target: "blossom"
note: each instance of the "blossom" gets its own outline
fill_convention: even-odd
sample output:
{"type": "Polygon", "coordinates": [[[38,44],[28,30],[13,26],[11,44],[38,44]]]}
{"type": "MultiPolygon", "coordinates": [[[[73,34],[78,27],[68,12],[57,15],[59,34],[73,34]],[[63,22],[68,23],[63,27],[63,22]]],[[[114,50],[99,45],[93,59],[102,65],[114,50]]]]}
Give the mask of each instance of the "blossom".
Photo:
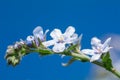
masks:
{"type": "Polygon", "coordinates": [[[16,42],[13,47],[15,48],[13,49],[19,49],[23,46],[22,45],[20,42],[16,42]]]}
{"type": "Polygon", "coordinates": [[[29,47],[33,45],[32,44],[36,41],[35,40],[34,36],[28,36],[26,40],[27,47],[28,45],[29,47]]]}
{"type": "Polygon", "coordinates": [[[90,62],[96,61],[96,60],[100,59],[102,54],[109,52],[109,50],[113,47],[110,47],[111,38],[108,38],[102,45],[101,40],[97,39],[99,38],[93,37],[91,40],[92,49],[84,49],[80,51],[84,53],[84,54],[91,55],[92,56],[90,60],[90,62]]]}
{"type": "Polygon", "coordinates": [[[70,44],[74,42],[78,37],[77,33],[76,35],[75,32],[75,28],[71,26],[70,26],[66,29],[65,33],[62,34],[62,33],[60,29],[54,29],[50,34],[50,36],[54,39],[49,41],[43,42],[43,45],[47,47],[53,45],[55,45],[53,47],[53,51],[56,52],[63,52],[64,51],[66,47],[65,46],[66,44],[70,44]]]}
{"type": "Polygon", "coordinates": [[[39,26],[37,27],[33,30],[33,34],[35,38],[39,38],[40,40],[40,41],[44,42],[46,38],[46,34],[47,34],[49,30],[47,29],[44,34],[43,30],[41,26],[39,26]]]}
{"type": "Polygon", "coordinates": [[[17,42],[13,45],[14,49],[19,50],[20,49],[26,44],[24,40],[20,39],[20,41],[15,41],[17,42]]]}
{"type": "Polygon", "coordinates": [[[44,42],[46,39],[46,35],[49,30],[47,29],[44,34],[43,30],[41,26],[37,26],[33,31],[33,35],[28,36],[26,40],[26,44],[29,46],[33,45],[31,44],[34,43],[38,46],[40,45],[40,42],[38,41],[44,42]]]}
{"type": "Polygon", "coordinates": [[[13,45],[9,45],[7,51],[6,49],[6,53],[10,54],[14,53],[14,46],[13,45]]]}

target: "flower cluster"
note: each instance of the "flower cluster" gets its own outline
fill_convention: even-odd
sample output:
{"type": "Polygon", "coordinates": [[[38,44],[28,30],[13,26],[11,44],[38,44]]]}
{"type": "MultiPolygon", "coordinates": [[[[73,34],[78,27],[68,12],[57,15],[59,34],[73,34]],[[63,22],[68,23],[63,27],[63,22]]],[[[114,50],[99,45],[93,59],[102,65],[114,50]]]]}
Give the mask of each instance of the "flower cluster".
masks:
{"type": "MultiPolygon", "coordinates": [[[[7,60],[8,64],[12,64],[13,66],[17,65],[20,61],[22,57],[30,53],[31,52],[41,52],[41,49],[42,47],[43,53],[46,48],[42,45],[42,42],[46,41],[46,35],[49,30],[46,30],[44,34],[43,31],[42,27],[39,26],[37,27],[33,30],[33,35],[28,36],[26,39],[27,40],[22,40],[21,38],[21,40],[17,42],[13,45],[8,46],[8,50],[7,48],[5,57],[7,60]],[[39,47],[40,49],[38,49],[39,47]],[[38,50],[40,51],[37,51],[38,50]]],[[[49,50],[48,52],[50,53],[49,50]]]]}
{"type": "MultiPolygon", "coordinates": [[[[6,52],[7,53],[5,57],[7,60],[8,64],[10,64],[14,66],[19,63],[22,57],[30,53],[35,52],[39,53],[41,55],[45,55],[59,53],[63,55],[71,55],[73,53],[79,54],[89,57],[90,59],[89,61],[91,62],[101,59],[101,56],[106,53],[111,49],[110,44],[111,38],[108,38],[102,45],[101,40],[97,39],[99,38],[93,37],[91,41],[92,49],[84,49],[80,50],[81,46],[81,42],[80,42],[82,38],[82,36],[81,34],[79,38],[78,36],[79,35],[75,33],[75,28],[71,26],[68,26],[68,27],[64,33],[62,33],[60,29],[54,29],[50,34],[50,35],[52,38],[52,40],[46,40],[46,34],[47,34],[49,30],[46,30],[44,34],[42,27],[39,26],[37,27],[33,30],[33,35],[29,35],[26,39],[27,40],[21,40],[17,42],[13,45],[8,46],[8,48],[6,52]],[[51,48],[52,45],[52,50],[51,48]]],[[[72,58],[72,60],[76,60],[78,58],[72,58]]]]}

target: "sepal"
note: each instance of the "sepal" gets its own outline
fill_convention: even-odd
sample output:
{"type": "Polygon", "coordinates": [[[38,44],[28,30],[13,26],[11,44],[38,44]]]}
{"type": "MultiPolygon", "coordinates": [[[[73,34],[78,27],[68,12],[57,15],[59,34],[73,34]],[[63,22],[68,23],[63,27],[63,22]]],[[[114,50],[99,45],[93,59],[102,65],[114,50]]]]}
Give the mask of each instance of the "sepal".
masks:
{"type": "Polygon", "coordinates": [[[71,58],[67,63],[62,63],[62,66],[68,66],[73,63],[76,59],[75,58],[71,58]]]}
{"type": "Polygon", "coordinates": [[[108,52],[104,54],[100,57],[102,58],[102,62],[104,66],[107,70],[111,70],[109,69],[113,68],[112,61],[110,57],[110,53],[108,52]]]}

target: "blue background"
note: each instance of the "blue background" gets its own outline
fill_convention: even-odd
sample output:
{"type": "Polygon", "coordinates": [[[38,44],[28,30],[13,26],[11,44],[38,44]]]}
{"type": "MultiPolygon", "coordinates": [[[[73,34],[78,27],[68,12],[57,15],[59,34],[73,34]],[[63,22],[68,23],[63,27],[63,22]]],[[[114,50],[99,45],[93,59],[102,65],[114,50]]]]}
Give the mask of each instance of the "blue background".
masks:
{"type": "MultiPolygon", "coordinates": [[[[43,57],[38,56],[38,54],[31,54],[27,56],[24,57],[19,65],[15,67],[9,66],[6,64],[6,60],[4,58],[5,52],[8,45],[13,44],[16,40],[17,42],[21,38],[25,40],[27,36],[32,34],[33,29],[37,26],[41,26],[45,29],[43,30],[50,29],[51,32],[54,28],[58,28],[63,31],[70,25],[74,26],[76,28],[76,32],[79,34],[83,34],[82,44],[82,48],[90,48],[90,39],[95,36],[99,37],[100,38],[106,34],[113,33],[119,34],[120,32],[119,28],[120,24],[120,1],[118,0],[58,0],[8,0],[0,0],[0,80],[86,80],[86,79],[90,73],[90,69],[93,64],[87,63],[82,63],[78,61],[67,67],[65,67],[61,66],[61,62],[65,62],[68,60],[66,59],[61,59],[59,55],[54,55],[43,57]]],[[[48,33],[48,38],[50,38],[49,35],[48,33]]]]}

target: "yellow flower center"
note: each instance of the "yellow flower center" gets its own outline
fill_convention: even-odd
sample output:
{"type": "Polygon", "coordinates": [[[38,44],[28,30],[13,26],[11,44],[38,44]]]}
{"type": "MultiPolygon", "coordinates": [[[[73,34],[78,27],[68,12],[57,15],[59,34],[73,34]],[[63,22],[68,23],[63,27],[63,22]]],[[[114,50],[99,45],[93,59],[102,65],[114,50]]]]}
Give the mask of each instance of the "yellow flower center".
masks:
{"type": "Polygon", "coordinates": [[[64,41],[64,37],[62,36],[60,36],[58,40],[59,42],[63,42],[64,41]]]}

